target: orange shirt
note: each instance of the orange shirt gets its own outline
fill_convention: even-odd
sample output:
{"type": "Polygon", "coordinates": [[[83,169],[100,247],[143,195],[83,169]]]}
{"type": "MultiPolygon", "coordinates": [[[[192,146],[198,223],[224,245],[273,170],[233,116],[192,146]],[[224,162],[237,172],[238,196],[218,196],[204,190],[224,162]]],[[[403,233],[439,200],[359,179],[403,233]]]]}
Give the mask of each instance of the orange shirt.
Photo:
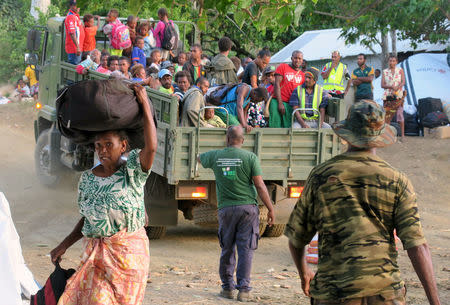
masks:
{"type": "Polygon", "coordinates": [[[84,29],[85,35],[83,47],[83,51],[91,51],[95,49],[96,47],[96,41],[95,37],[98,29],[97,25],[92,27],[85,27],[84,29]]]}

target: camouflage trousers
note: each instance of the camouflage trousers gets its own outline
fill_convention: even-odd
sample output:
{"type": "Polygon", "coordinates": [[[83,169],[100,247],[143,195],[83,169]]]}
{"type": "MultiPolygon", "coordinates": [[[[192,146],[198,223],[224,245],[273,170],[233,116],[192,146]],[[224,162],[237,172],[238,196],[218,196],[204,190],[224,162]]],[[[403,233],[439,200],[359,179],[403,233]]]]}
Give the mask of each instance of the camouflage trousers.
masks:
{"type": "Polygon", "coordinates": [[[359,298],[335,301],[331,300],[317,300],[311,299],[311,304],[314,305],[406,305],[406,288],[402,288],[394,292],[394,293],[378,295],[359,298]]]}

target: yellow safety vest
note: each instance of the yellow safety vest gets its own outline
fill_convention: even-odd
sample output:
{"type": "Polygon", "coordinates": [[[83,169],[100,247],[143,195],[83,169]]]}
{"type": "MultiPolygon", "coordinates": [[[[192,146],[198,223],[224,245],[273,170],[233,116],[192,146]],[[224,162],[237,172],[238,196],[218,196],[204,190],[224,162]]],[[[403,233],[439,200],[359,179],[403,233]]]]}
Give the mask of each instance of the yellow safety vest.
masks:
{"type": "MultiPolygon", "coordinates": [[[[310,107],[318,111],[322,100],[323,94],[323,88],[320,86],[316,84],[314,90],[313,96],[312,107],[310,107]]],[[[304,87],[302,86],[298,86],[297,88],[297,92],[300,103],[300,108],[306,108],[306,91],[304,87]],[[300,91],[300,87],[302,87],[302,91],[300,91]]],[[[305,112],[306,111],[300,111],[301,115],[302,118],[306,120],[316,120],[318,119],[318,115],[315,111],[313,115],[314,116],[307,116],[305,112]]]]}
{"type": "MultiPolygon", "coordinates": [[[[333,90],[342,91],[345,89],[344,86],[344,79],[343,75],[344,71],[344,67],[345,65],[340,62],[337,68],[330,71],[328,78],[324,80],[324,83],[323,88],[330,91],[333,90]]],[[[326,68],[329,69],[332,63],[330,62],[326,64],[326,68]]]]}

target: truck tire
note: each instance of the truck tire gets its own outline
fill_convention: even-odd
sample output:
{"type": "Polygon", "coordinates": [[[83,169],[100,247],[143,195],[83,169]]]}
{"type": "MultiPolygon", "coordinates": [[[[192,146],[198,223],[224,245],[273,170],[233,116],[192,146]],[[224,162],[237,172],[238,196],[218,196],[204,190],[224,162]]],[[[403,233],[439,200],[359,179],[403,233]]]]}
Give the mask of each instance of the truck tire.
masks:
{"type": "Polygon", "coordinates": [[[209,204],[202,204],[195,206],[193,210],[193,219],[195,224],[200,226],[209,227],[213,227],[218,228],[218,213],[217,206],[209,204]]]}
{"type": "MultiPolygon", "coordinates": [[[[218,229],[218,214],[216,205],[205,204],[201,204],[201,205],[194,207],[193,213],[194,219],[195,224],[203,227],[212,228],[218,229]]],[[[264,206],[259,206],[260,211],[260,215],[259,220],[260,218],[259,232],[261,237],[266,229],[267,213],[267,208],[264,206]]]]}
{"type": "Polygon", "coordinates": [[[284,232],[286,225],[287,224],[274,224],[272,227],[266,226],[264,236],[267,237],[280,237],[284,232]]]}
{"type": "Polygon", "coordinates": [[[49,173],[50,165],[50,145],[48,137],[49,129],[42,132],[39,136],[36,145],[34,154],[35,160],[35,167],[39,180],[43,185],[48,186],[53,186],[57,185],[60,180],[60,174],[56,173],[49,173]]]}
{"type": "Polygon", "coordinates": [[[159,239],[165,235],[166,231],[166,226],[147,226],[149,227],[145,227],[146,233],[149,239],[152,240],[159,239]]]}

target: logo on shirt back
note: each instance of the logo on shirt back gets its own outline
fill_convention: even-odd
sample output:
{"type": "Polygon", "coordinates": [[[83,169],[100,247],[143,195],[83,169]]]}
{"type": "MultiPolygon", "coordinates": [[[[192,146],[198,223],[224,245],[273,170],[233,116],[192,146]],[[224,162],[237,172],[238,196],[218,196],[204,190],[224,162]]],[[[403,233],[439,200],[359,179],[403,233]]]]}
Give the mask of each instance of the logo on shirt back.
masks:
{"type": "Polygon", "coordinates": [[[221,168],[223,176],[231,180],[235,180],[236,178],[236,168],[241,166],[242,164],[242,160],[240,159],[224,158],[220,158],[216,161],[217,167],[221,168]]]}

